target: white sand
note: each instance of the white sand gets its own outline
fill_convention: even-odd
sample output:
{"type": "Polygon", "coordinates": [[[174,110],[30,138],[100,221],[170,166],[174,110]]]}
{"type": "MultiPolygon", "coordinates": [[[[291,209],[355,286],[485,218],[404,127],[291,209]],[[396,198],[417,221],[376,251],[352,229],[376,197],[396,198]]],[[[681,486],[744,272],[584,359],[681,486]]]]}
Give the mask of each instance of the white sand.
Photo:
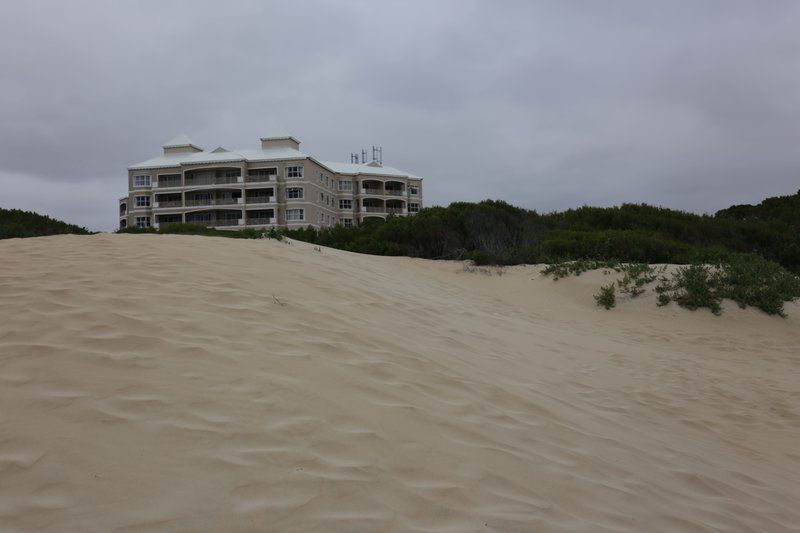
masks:
{"type": "Polygon", "coordinates": [[[591,295],[606,278],[600,271],[553,283],[532,267],[514,267],[502,277],[463,272],[461,263],[364,256],[302,244],[180,236],[100,235],[0,241],[0,531],[13,531],[656,531],[797,531],[800,524],[800,304],[787,305],[788,320],[726,305],[723,317],[674,307],[657,308],[649,295],[607,311],[596,308],[591,295]]]}

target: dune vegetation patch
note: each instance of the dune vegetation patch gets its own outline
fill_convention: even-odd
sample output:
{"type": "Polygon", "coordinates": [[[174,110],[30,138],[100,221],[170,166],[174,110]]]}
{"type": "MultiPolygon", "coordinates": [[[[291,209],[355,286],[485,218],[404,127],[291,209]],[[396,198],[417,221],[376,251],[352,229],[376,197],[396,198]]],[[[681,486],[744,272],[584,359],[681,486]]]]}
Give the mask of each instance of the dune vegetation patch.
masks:
{"type": "Polygon", "coordinates": [[[581,260],[556,263],[547,266],[541,273],[556,280],[572,275],[577,276],[590,270],[605,269],[607,274],[612,270],[625,275],[615,283],[601,287],[594,297],[599,306],[609,309],[616,305],[616,290],[633,298],[645,293],[650,286],[657,295],[657,305],[663,306],[673,302],[684,308],[692,310],[707,308],[715,314],[721,314],[723,299],[733,300],[742,308],[755,307],[771,315],[785,316],[784,304],[800,297],[800,278],[780,265],[753,254],[730,254],[715,263],[699,263],[678,267],[672,274],[666,275],[666,266],[655,266],[642,263],[621,263],[613,261],[581,260]]]}

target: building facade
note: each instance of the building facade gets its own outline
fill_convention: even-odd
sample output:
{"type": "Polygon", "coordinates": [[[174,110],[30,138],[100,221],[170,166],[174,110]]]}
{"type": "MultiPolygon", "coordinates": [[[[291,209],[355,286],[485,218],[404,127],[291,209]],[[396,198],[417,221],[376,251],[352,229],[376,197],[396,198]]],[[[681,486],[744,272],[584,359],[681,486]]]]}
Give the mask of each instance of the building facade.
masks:
{"type": "Polygon", "coordinates": [[[422,178],[382,164],[378,161],[351,163],[321,161],[299,151],[300,142],[285,131],[261,138],[261,149],[230,150],[220,147],[212,151],[206,151],[182,134],[163,145],[161,156],[128,167],[128,195],[119,199],[120,227],[158,227],[171,223],[195,223],[226,230],[279,227],[293,229],[310,226],[321,228],[335,225],[352,226],[371,218],[412,215],[422,208],[422,178]]]}

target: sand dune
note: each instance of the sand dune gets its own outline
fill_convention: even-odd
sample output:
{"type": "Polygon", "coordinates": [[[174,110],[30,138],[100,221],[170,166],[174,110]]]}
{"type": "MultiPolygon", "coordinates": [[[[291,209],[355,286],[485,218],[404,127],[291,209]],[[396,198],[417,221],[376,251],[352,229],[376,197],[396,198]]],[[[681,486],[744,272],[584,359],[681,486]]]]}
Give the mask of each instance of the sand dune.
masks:
{"type": "Polygon", "coordinates": [[[676,531],[800,531],[800,304],[787,305],[788,320],[727,305],[723,316],[655,306],[648,295],[608,311],[596,308],[591,295],[606,278],[600,271],[556,282],[540,276],[536,267],[511,267],[501,276],[465,272],[460,263],[363,256],[304,244],[181,236],[91,235],[0,241],[0,530],[4,531],[676,531]]]}

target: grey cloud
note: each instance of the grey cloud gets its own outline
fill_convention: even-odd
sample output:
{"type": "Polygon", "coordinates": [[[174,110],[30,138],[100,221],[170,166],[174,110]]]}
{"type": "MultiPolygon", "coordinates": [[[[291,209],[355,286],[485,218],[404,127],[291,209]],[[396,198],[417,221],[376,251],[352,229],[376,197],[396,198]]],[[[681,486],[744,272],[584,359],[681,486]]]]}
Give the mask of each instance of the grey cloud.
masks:
{"type": "Polygon", "coordinates": [[[425,192],[428,203],[501,198],[542,212],[585,204],[611,205],[626,201],[642,201],[701,212],[777,194],[790,194],[800,187],[800,45],[800,4],[788,1],[589,2],[455,1],[427,2],[102,2],[98,1],[48,2],[6,1],[0,7],[0,91],[0,206],[35,209],[98,229],[114,229],[116,197],[124,193],[126,166],[157,154],[163,141],[183,131],[208,148],[257,146],[261,133],[282,124],[303,140],[303,149],[323,159],[346,159],[350,151],[374,143],[383,144],[387,162],[426,177],[425,192]]]}

